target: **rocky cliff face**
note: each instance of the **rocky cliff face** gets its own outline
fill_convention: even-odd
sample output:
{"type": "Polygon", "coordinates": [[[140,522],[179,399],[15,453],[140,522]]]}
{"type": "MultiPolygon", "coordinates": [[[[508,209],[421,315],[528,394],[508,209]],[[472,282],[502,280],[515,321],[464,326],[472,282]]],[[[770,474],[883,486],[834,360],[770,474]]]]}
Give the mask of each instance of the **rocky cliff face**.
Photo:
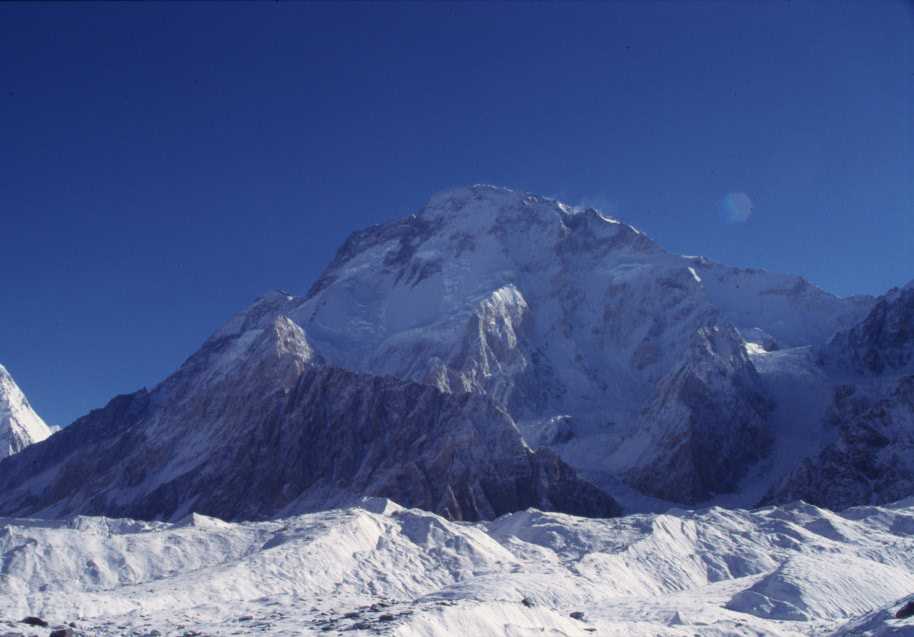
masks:
{"type": "Polygon", "coordinates": [[[630,473],[630,481],[645,493],[676,502],[695,503],[707,500],[717,494],[735,491],[749,468],[767,455],[773,438],[765,423],[770,406],[764,396],[760,378],[746,353],[743,342],[736,329],[715,327],[700,328],[693,337],[685,361],[661,381],[658,395],[642,414],[640,446],[643,450],[634,469],[630,473]]]}
{"type": "Polygon", "coordinates": [[[34,410],[25,396],[5,367],[0,364],[0,459],[18,453],[30,445],[44,440],[53,432],[34,410]]]}
{"type": "Polygon", "coordinates": [[[229,519],[265,518],[284,512],[331,506],[361,495],[379,495],[457,519],[476,520],[530,507],[594,516],[611,516],[619,511],[611,498],[584,481],[549,451],[532,452],[524,443],[509,415],[484,395],[451,395],[429,386],[327,367],[312,349],[302,329],[286,317],[270,315],[284,301],[279,294],[262,299],[219,331],[172,376],[152,391],[120,397],[65,429],[54,439],[0,465],[0,514],[57,517],[76,513],[175,519],[194,511],[229,519]]]}
{"type": "Polygon", "coordinates": [[[844,371],[864,375],[875,376],[895,374],[907,371],[914,372],[914,281],[904,288],[891,291],[879,299],[864,320],[850,329],[837,333],[824,349],[822,359],[825,364],[835,366],[844,371]]]}
{"type": "Polygon", "coordinates": [[[821,352],[819,360],[836,380],[831,402],[823,420],[831,439],[817,454],[812,455],[767,494],[765,502],[779,502],[799,498],[823,506],[838,508],[859,504],[889,502],[914,494],[914,397],[914,283],[904,288],[893,290],[879,299],[867,317],[853,328],[838,333],[821,352]]]}

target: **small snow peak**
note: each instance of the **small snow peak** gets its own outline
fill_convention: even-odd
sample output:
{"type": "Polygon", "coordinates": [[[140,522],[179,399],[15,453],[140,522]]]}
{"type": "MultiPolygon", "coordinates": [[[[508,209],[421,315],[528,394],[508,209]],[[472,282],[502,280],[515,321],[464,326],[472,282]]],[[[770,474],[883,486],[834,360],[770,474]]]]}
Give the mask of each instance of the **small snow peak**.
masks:
{"type": "Polygon", "coordinates": [[[52,432],[48,426],[33,409],[25,395],[5,367],[0,364],[0,459],[18,452],[30,445],[48,438],[52,432]]]}
{"type": "Polygon", "coordinates": [[[366,496],[361,498],[355,506],[368,512],[380,515],[393,516],[407,509],[388,498],[366,496]]]}
{"type": "Polygon", "coordinates": [[[289,310],[295,301],[295,297],[282,290],[273,290],[256,298],[252,304],[234,316],[210,337],[210,341],[238,336],[244,332],[259,328],[268,327],[274,318],[280,314],[289,310]]]}
{"type": "Polygon", "coordinates": [[[231,528],[231,524],[215,517],[192,512],[174,523],[174,527],[184,527],[215,530],[231,528]]]}

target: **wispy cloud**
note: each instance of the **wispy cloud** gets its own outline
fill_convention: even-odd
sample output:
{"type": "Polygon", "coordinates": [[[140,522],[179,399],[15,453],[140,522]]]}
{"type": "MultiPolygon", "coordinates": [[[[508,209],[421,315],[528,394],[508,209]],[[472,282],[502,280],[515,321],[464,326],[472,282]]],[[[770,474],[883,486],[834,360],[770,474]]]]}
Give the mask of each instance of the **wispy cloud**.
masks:
{"type": "Polygon", "coordinates": [[[606,215],[614,217],[618,214],[618,204],[605,195],[589,195],[581,198],[574,204],[576,208],[583,209],[592,208],[606,215]]]}

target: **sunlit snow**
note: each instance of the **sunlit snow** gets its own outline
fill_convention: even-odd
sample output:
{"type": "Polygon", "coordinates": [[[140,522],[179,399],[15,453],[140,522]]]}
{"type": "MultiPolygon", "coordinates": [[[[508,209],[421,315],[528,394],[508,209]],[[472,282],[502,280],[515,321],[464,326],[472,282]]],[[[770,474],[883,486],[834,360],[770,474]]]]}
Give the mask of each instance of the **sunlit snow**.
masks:
{"type": "Polygon", "coordinates": [[[914,624],[893,618],[893,611],[914,589],[914,503],[878,507],[858,507],[838,514],[801,503],[756,511],[713,509],[597,520],[531,510],[511,514],[483,524],[455,523],[423,511],[405,509],[387,500],[372,499],[356,507],[263,522],[230,524],[196,514],[177,524],[81,517],[69,521],[5,520],[0,528],[0,629],[21,630],[20,617],[39,616],[54,626],[73,621],[78,630],[92,635],[274,634],[503,635],[823,635],[863,622],[869,635],[892,628],[914,630],[914,624]]]}

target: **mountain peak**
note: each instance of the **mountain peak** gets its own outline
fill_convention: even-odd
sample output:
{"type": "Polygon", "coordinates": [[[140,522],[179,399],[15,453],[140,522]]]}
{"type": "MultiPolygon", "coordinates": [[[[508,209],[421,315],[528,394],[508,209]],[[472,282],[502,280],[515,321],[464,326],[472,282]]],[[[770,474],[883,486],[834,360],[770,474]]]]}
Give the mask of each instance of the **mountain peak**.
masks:
{"type": "Polygon", "coordinates": [[[508,188],[487,184],[471,184],[473,185],[459,186],[441,191],[432,195],[426,204],[425,209],[433,209],[448,204],[460,205],[472,200],[504,201],[514,198],[523,198],[525,194],[508,188]]]}
{"type": "Polygon", "coordinates": [[[0,459],[18,452],[30,445],[45,439],[51,435],[52,431],[33,409],[22,391],[6,368],[0,364],[0,459]]]}
{"type": "Polygon", "coordinates": [[[419,213],[420,217],[427,220],[434,225],[457,226],[462,230],[474,234],[488,229],[495,224],[504,222],[505,218],[512,218],[519,215],[538,218],[544,223],[558,224],[570,208],[550,199],[527,193],[489,185],[473,185],[447,190],[432,196],[419,213]]]}
{"type": "Polygon", "coordinates": [[[577,215],[594,218],[608,224],[617,224],[621,223],[618,219],[611,217],[592,207],[572,205],[555,198],[488,184],[475,184],[441,191],[430,198],[419,214],[431,217],[451,215],[458,212],[465,214],[477,210],[486,210],[495,214],[505,209],[516,208],[528,211],[555,215],[559,219],[577,215]]]}

